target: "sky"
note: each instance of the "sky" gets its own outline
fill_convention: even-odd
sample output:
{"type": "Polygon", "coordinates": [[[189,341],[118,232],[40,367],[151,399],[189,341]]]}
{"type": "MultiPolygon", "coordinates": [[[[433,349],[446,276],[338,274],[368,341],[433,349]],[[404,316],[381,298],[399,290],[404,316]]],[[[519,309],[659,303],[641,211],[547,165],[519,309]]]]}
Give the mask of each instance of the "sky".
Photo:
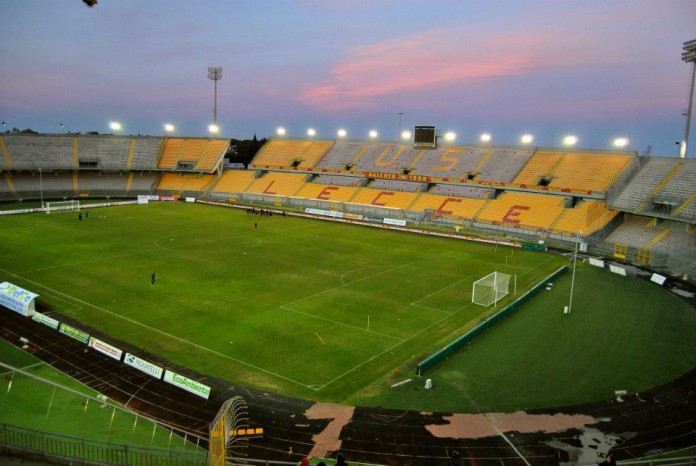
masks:
{"type": "MultiPolygon", "coordinates": [[[[629,137],[629,150],[674,158],[678,153],[676,142],[684,138],[693,65],[681,61],[683,43],[696,38],[696,0],[129,0],[101,0],[91,9],[80,0],[0,0],[0,117],[3,131],[31,129],[42,133],[89,132],[110,133],[109,122],[120,121],[123,134],[164,135],[163,124],[173,123],[176,137],[207,137],[215,106],[215,83],[207,77],[208,66],[222,67],[222,78],[216,83],[219,136],[239,139],[272,137],[282,125],[292,137],[307,137],[307,130],[314,127],[317,138],[334,138],[341,127],[350,139],[368,139],[368,130],[377,130],[379,140],[397,140],[401,131],[424,123],[456,134],[456,143],[478,143],[481,133],[491,133],[494,144],[518,145],[521,134],[532,134],[536,146],[559,147],[565,134],[574,134],[579,148],[610,149],[616,137],[629,137]]],[[[690,158],[696,155],[696,123],[692,125],[690,158]]]]}

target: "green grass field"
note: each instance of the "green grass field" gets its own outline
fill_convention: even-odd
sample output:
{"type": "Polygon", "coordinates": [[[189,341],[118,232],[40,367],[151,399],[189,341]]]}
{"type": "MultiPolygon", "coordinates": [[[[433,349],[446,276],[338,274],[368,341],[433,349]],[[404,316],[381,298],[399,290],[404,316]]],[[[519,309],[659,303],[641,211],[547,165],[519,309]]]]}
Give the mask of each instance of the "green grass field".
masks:
{"type": "Polygon", "coordinates": [[[233,209],[182,203],[91,209],[89,218],[79,223],[75,212],[0,217],[0,281],[10,281],[38,293],[41,299],[70,317],[188,367],[246,385],[317,400],[453,411],[512,409],[572,403],[607,397],[606,390],[642,387],[672,379],[694,366],[696,323],[691,307],[660,289],[631,278],[605,289],[598,286],[616,280],[606,272],[579,268],[573,316],[562,316],[562,304],[567,298],[568,275],[524,309],[432,373],[437,389],[425,393],[420,380],[392,390],[390,384],[415,375],[415,363],[472,327],[493,310],[471,304],[472,282],[495,270],[516,275],[518,293],[528,289],[569,261],[556,255],[328,222],[277,216],[262,218],[233,209]],[[635,371],[634,357],[653,359],[650,371],[635,371]],[[674,314],[674,331],[660,313],[667,301],[674,314]],[[664,354],[647,344],[662,339],[664,354]],[[692,353],[674,352],[671,342],[692,353]],[[150,286],[151,272],[157,272],[157,284],[150,286]]]}

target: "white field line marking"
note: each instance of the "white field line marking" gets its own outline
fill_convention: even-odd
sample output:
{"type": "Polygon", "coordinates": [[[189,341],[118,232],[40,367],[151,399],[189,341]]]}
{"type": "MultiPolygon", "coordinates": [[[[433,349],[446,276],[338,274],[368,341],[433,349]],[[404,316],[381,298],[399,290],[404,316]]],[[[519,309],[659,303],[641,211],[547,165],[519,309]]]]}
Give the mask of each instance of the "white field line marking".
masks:
{"type": "Polygon", "coordinates": [[[401,338],[397,337],[366,329],[366,328],[356,326],[320,316],[293,309],[285,305],[281,305],[280,308],[285,310],[309,317],[339,325],[347,327],[353,329],[381,336],[387,338],[393,339],[399,341],[405,341],[401,338]]]}
{"type": "Polygon", "coordinates": [[[527,460],[503,432],[501,432],[495,423],[494,423],[489,414],[485,414],[486,419],[488,420],[491,425],[496,431],[510,446],[522,460],[528,466],[532,466],[527,460]]]}
{"type": "Polygon", "coordinates": [[[454,312],[447,311],[440,309],[434,308],[427,306],[414,303],[412,303],[409,305],[416,307],[441,313],[449,315],[450,315],[454,312]]]}
{"type": "Polygon", "coordinates": [[[473,276],[467,276],[467,277],[452,283],[449,285],[442,288],[409,304],[412,306],[430,310],[443,313],[450,315],[462,309],[458,309],[454,311],[448,311],[441,309],[433,308],[425,305],[417,304],[421,301],[441,292],[442,291],[466,281],[470,280],[473,276]]]}
{"type": "Polygon", "coordinates": [[[317,388],[320,390],[333,383],[339,380],[362,367],[363,366],[411,340],[438,325],[449,318],[457,312],[447,315],[406,339],[398,343],[382,352],[375,355],[363,362],[326,383],[317,388]]]}
{"type": "Polygon", "coordinates": [[[391,266],[386,270],[362,278],[349,283],[344,282],[345,275],[354,271],[364,269],[369,267],[351,270],[342,275],[341,280],[342,284],[335,287],[329,288],[313,294],[279,306],[280,308],[303,315],[332,323],[338,325],[340,325],[365,332],[370,333],[399,341],[405,341],[404,339],[359,327],[331,319],[300,311],[292,308],[291,305],[308,299],[346,287],[353,284],[358,283],[395,270],[409,266],[422,261],[427,260],[440,255],[438,254],[397,266],[391,266]]]}
{"type": "Polygon", "coordinates": [[[548,259],[542,262],[541,262],[533,267],[517,275],[520,276],[525,275],[531,272],[537,268],[547,263],[553,259],[553,256],[550,256],[548,259]]]}
{"type": "MultiPolygon", "coordinates": [[[[355,284],[398,269],[407,267],[422,261],[428,260],[442,254],[438,254],[431,256],[408,263],[397,266],[391,266],[386,270],[362,278],[349,283],[342,283],[341,285],[326,289],[308,296],[286,303],[280,307],[288,306],[317,296],[355,284]]],[[[343,282],[343,276],[356,270],[361,270],[368,267],[364,267],[347,272],[342,276],[341,281],[343,282]]]]}
{"type": "Polygon", "coordinates": [[[221,353],[184,339],[143,323],[134,320],[105,309],[69,295],[47,287],[31,280],[15,275],[17,274],[9,273],[13,276],[16,276],[36,285],[36,286],[62,295],[86,306],[97,310],[133,324],[168,337],[172,339],[199,349],[216,355],[267,374],[306,388],[313,388],[310,386],[290,378],[256,366],[246,362],[221,353]]]}
{"type": "Polygon", "coordinates": [[[383,272],[378,273],[384,273],[389,271],[395,266],[368,266],[359,268],[350,270],[341,275],[341,285],[348,285],[359,281],[362,279],[359,279],[354,282],[346,282],[346,277],[350,274],[361,270],[370,269],[388,269],[383,272]]]}

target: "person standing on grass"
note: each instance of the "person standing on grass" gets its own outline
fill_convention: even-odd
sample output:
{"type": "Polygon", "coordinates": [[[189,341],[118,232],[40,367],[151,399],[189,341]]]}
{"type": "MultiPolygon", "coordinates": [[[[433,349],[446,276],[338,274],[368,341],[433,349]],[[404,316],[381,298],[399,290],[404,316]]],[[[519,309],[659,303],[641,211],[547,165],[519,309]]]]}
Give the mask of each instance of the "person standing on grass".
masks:
{"type": "Polygon", "coordinates": [[[157,276],[156,278],[156,273],[153,271],[151,275],[151,285],[152,287],[155,283],[157,276]]]}

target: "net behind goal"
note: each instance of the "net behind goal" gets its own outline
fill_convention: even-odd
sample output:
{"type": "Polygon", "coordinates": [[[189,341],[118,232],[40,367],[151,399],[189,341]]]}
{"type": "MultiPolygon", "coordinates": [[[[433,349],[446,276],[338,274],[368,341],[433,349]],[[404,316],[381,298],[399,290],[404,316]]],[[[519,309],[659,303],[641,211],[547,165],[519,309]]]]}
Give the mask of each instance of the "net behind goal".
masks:
{"type": "Polygon", "coordinates": [[[80,210],[80,204],[79,200],[70,200],[68,201],[60,201],[46,202],[45,207],[45,213],[48,214],[58,211],[75,210],[80,210]]]}
{"type": "Polygon", "coordinates": [[[510,275],[502,273],[496,271],[480,279],[473,283],[472,302],[479,305],[488,306],[495,304],[501,299],[509,293],[510,275]]]}

